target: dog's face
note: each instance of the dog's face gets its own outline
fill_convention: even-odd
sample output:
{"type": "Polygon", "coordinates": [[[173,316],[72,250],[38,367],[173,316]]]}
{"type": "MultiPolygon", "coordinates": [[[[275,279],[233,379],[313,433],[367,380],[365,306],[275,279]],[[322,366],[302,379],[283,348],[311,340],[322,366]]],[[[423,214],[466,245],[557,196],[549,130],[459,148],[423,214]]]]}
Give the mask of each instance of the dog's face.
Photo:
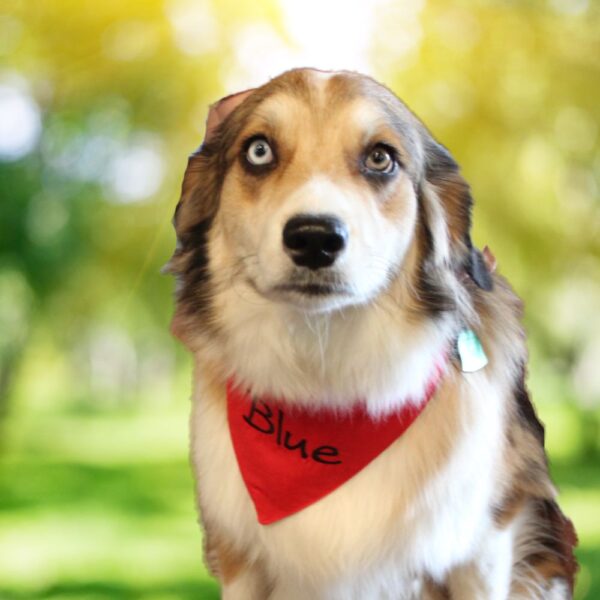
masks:
{"type": "Polygon", "coordinates": [[[305,69],[288,72],[249,94],[190,160],[175,221],[179,244],[170,268],[184,279],[180,300],[187,300],[192,310],[202,306],[209,270],[227,272],[229,283],[243,282],[269,301],[292,305],[310,312],[324,312],[371,301],[402,276],[422,311],[438,312],[452,305],[452,294],[440,273],[469,273],[480,287],[489,286],[479,253],[472,249],[469,236],[471,200],[468,189],[449,153],[435,141],[418,119],[387,89],[367,77],[348,72],[328,73],[305,69]],[[206,246],[209,238],[214,251],[211,257],[206,246]]]}
{"type": "Polygon", "coordinates": [[[221,218],[228,247],[240,265],[239,274],[262,295],[275,301],[289,303],[310,311],[323,311],[368,301],[382,289],[400,267],[414,236],[417,213],[417,198],[413,174],[421,168],[422,149],[407,117],[399,128],[386,112],[384,103],[356,89],[356,82],[344,79],[330,80],[314,75],[289,89],[277,90],[253,107],[227,151],[227,168],[221,193],[221,218]]]}

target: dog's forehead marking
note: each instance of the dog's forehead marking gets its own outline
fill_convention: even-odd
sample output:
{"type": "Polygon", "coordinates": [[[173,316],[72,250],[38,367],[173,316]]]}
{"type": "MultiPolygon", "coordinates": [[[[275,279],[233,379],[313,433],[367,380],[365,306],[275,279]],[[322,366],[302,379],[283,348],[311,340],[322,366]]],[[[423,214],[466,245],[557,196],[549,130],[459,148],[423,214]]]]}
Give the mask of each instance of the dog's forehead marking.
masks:
{"type": "Polygon", "coordinates": [[[325,83],[330,79],[340,73],[339,71],[325,71],[317,69],[310,69],[306,72],[308,72],[316,82],[325,83]]]}
{"type": "MultiPolygon", "coordinates": [[[[320,82],[320,85],[314,87],[309,102],[304,98],[295,96],[287,91],[281,91],[269,96],[259,104],[248,120],[248,127],[254,126],[259,121],[281,128],[284,133],[289,131],[290,127],[300,128],[308,134],[309,125],[325,126],[336,125],[335,132],[343,134],[349,132],[360,132],[361,137],[368,138],[383,129],[397,136],[394,124],[388,117],[382,107],[371,99],[366,97],[347,98],[345,102],[336,106],[335,110],[330,110],[331,104],[326,82],[320,82]]],[[[329,131],[334,134],[334,129],[329,131]]]]}
{"type": "MultiPolygon", "coordinates": [[[[366,85],[363,77],[342,71],[322,71],[315,69],[300,69],[285,74],[269,83],[263,90],[264,98],[257,107],[268,107],[274,98],[285,98],[289,101],[299,100],[308,106],[316,116],[326,113],[336,113],[345,106],[359,99],[370,100],[373,104],[377,104],[376,98],[377,94],[373,86],[379,86],[374,82],[366,85]]],[[[384,88],[380,88],[379,94],[383,93],[384,88]]]]}
{"type": "Polygon", "coordinates": [[[294,149],[319,149],[322,153],[329,149],[335,152],[335,147],[356,150],[359,146],[380,141],[390,143],[398,148],[403,164],[413,176],[417,176],[422,158],[422,149],[411,113],[391,91],[369,79],[352,73],[335,71],[327,72],[310,69],[304,69],[284,75],[282,79],[275,79],[264,89],[265,95],[248,115],[237,139],[251,134],[264,133],[294,149]]]}

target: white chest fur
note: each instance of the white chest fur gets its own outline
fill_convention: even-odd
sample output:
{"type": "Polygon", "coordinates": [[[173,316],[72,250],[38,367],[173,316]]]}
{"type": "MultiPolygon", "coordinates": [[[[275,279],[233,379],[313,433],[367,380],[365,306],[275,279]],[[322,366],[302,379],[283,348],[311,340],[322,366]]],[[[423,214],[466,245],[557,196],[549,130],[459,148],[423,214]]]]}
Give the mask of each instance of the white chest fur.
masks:
{"type": "Polygon", "coordinates": [[[197,380],[191,424],[193,460],[205,518],[216,524],[246,551],[261,559],[275,578],[289,582],[297,581],[304,591],[311,588],[314,598],[366,598],[363,585],[379,598],[386,588],[397,588],[397,582],[425,574],[438,578],[455,565],[471,557],[490,522],[489,502],[497,472],[502,436],[502,392],[489,382],[485,370],[474,374],[450,373],[436,396],[410,429],[367,467],[338,489],[311,506],[285,519],[267,526],[260,525],[238,469],[227,425],[225,396],[215,397],[197,380]]]}

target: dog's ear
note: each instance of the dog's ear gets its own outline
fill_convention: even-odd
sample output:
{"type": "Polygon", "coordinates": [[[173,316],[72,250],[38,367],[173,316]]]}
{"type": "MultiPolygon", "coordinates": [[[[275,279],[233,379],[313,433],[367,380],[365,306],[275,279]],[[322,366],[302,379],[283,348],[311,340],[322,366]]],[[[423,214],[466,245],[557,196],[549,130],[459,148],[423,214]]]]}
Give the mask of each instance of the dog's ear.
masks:
{"type": "Polygon", "coordinates": [[[471,223],[471,212],[473,201],[469,186],[462,176],[458,165],[447,149],[436,141],[427,133],[425,137],[424,149],[425,153],[425,165],[420,190],[421,199],[431,239],[436,262],[450,265],[458,274],[466,272],[478,287],[488,291],[492,289],[493,280],[480,251],[473,246],[470,235],[471,223]]]}
{"type": "MultiPolygon", "coordinates": [[[[211,105],[207,117],[205,138],[200,148],[189,157],[183,180],[180,199],[176,207],[173,222],[177,238],[176,249],[170,260],[163,268],[163,272],[181,275],[188,267],[193,250],[201,250],[206,244],[206,236],[212,220],[218,209],[220,186],[223,176],[223,169],[218,150],[222,124],[227,118],[255,89],[249,89],[226,97],[211,105]]],[[[196,256],[202,256],[201,252],[196,252],[196,256]]],[[[194,263],[198,263],[197,257],[194,263]]]]}
{"type": "Polygon", "coordinates": [[[199,249],[206,244],[205,236],[218,207],[219,189],[219,174],[218,155],[214,148],[208,144],[204,144],[189,157],[183,180],[180,199],[176,207],[172,221],[176,234],[176,247],[173,255],[163,269],[164,272],[180,275],[185,272],[194,249],[199,249]]]}
{"type": "Polygon", "coordinates": [[[470,252],[470,257],[465,266],[466,271],[471,278],[478,286],[486,291],[491,291],[493,288],[493,279],[490,271],[487,266],[486,262],[480,250],[471,245],[470,252]]]}

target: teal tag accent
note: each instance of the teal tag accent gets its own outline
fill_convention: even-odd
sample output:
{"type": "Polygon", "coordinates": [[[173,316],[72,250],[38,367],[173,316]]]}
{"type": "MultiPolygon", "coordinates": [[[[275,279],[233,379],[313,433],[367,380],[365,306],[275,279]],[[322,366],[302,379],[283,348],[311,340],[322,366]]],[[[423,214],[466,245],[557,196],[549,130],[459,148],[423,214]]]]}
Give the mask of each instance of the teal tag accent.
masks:
{"type": "Polygon", "coordinates": [[[488,361],[480,341],[474,331],[470,329],[463,329],[460,333],[457,340],[457,348],[461,363],[462,372],[474,372],[479,370],[487,365],[488,361]]]}

